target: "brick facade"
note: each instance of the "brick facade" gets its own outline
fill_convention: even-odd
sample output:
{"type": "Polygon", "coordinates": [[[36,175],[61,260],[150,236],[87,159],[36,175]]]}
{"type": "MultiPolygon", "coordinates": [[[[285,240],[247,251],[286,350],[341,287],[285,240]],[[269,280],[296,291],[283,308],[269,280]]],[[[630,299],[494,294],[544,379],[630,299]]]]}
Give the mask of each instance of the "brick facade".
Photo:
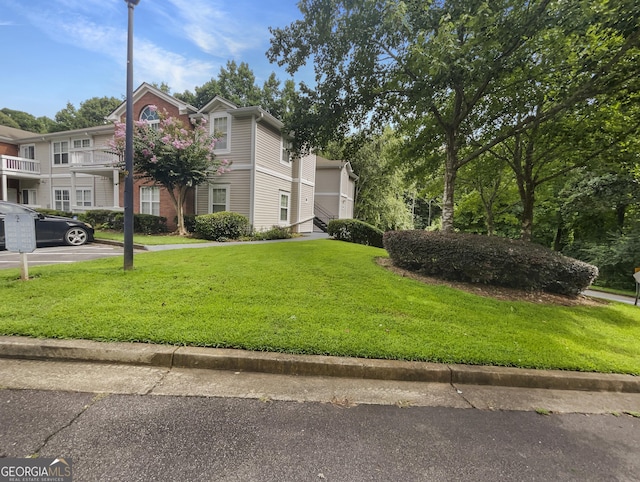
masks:
{"type": "MultiPolygon", "coordinates": [[[[166,111],[169,116],[179,118],[184,124],[186,128],[192,128],[188,114],[180,114],[179,109],[173,104],[162,99],[150,92],[147,92],[139,99],[134,104],[134,120],[138,120],[144,108],[150,105],[155,105],[159,112],[166,111]]],[[[160,188],[160,216],[166,217],[169,231],[173,231],[177,229],[176,214],[172,200],[165,188],[160,188]]],[[[145,186],[151,186],[154,184],[146,180],[134,180],[134,213],[140,213],[140,187],[145,186]]],[[[187,195],[184,207],[184,214],[195,214],[195,189],[190,189],[187,195]]],[[[120,184],[119,193],[120,205],[124,207],[124,178],[120,184]]],[[[126,112],[121,117],[121,121],[125,122],[126,112]]]]}

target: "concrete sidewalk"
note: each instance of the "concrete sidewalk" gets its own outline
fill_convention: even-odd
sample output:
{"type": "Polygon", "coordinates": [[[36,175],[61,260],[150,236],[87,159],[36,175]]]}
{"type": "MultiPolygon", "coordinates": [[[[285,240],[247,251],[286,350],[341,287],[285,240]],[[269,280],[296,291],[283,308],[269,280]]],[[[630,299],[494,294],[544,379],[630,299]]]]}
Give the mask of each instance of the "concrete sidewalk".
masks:
{"type": "Polygon", "coordinates": [[[541,370],[500,367],[445,364],[391,360],[366,359],[312,355],[298,355],[240,350],[130,343],[107,343],[82,340],[56,340],[0,336],[0,358],[104,363],[169,368],[189,368],[288,375],[420,382],[529,388],[602,392],[640,393],[640,377],[629,375],[589,373],[555,370],[541,370]]]}

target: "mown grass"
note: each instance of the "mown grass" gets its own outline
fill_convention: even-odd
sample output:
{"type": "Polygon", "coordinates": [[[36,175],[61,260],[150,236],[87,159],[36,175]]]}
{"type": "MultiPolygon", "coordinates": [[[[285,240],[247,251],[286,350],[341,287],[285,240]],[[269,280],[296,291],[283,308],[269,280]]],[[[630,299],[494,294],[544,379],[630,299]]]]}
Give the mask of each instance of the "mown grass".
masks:
{"type": "Polygon", "coordinates": [[[621,304],[569,307],[493,300],[443,286],[430,286],[394,274],[375,264],[375,256],[386,256],[385,250],[328,240],[232,246],[140,254],[135,256],[135,270],[123,272],[120,259],[105,259],[68,265],[35,267],[30,270],[33,280],[20,282],[18,270],[0,270],[0,334],[60,338],[77,338],[225,347],[286,352],[445,362],[640,374],[640,312],[637,307],[621,304]]]}
{"type": "MultiPolygon", "coordinates": [[[[163,235],[148,235],[134,234],[133,239],[134,244],[146,245],[150,246],[155,245],[186,244],[194,244],[208,242],[205,240],[169,234],[163,235]]],[[[97,230],[95,234],[96,241],[101,239],[122,242],[124,241],[124,234],[120,232],[106,231],[97,230]]]]}

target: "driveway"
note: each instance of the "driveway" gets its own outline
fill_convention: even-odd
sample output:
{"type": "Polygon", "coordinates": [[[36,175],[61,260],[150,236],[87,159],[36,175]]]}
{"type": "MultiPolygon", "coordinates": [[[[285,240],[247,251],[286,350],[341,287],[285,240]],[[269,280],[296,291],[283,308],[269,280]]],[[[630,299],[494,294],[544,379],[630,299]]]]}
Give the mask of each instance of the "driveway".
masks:
{"type": "MultiPolygon", "coordinates": [[[[119,246],[113,246],[96,243],[92,243],[81,246],[62,246],[38,248],[32,253],[27,253],[27,261],[29,266],[59,264],[66,264],[81,261],[123,255],[123,248],[119,246]]],[[[20,268],[20,254],[4,250],[0,252],[0,269],[20,268]]]]}

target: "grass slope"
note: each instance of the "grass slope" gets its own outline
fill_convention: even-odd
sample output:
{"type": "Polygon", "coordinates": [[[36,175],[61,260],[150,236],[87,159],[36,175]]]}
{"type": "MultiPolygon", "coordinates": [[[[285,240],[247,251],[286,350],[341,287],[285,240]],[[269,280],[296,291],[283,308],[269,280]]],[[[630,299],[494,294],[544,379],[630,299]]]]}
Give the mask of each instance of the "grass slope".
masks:
{"type": "Polygon", "coordinates": [[[0,270],[0,334],[198,345],[302,353],[578,370],[640,374],[640,310],[623,304],[569,307],[493,300],[441,286],[429,286],[391,273],[374,263],[375,256],[385,256],[385,250],[328,240],[299,242],[233,246],[138,254],[135,259],[135,271],[123,272],[120,259],[105,259],[69,265],[34,267],[29,271],[35,279],[22,283],[17,270],[0,270]]]}

